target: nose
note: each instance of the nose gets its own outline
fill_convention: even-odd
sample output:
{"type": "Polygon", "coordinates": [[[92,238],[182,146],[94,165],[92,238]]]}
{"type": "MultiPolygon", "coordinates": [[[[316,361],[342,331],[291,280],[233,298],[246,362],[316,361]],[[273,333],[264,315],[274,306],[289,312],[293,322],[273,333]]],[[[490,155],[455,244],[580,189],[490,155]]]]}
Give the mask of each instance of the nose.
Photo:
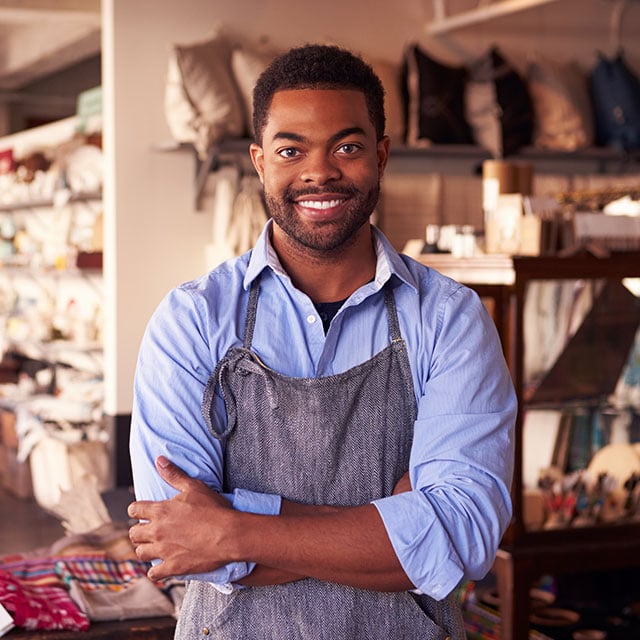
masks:
{"type": "Polygon", "coordinates": [[[342,176],[336,159],[330,153],[318,152],[308,155],[302,168],[301,176],[301,180],[307,183],[325,184],[330,181],[337,180],[342,176]]]}

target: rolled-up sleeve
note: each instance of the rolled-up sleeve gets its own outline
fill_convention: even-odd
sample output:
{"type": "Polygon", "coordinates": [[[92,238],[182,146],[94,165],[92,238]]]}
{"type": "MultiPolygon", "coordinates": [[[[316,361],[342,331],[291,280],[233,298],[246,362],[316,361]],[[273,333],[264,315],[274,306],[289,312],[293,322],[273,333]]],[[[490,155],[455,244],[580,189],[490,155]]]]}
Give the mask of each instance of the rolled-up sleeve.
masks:
{"type": "Polygon", "coordinates": [[[490,570],[502,536],[511,519],[510,489],[513,470],[513,434],[516,412],[516,399],[511,379],[494,324],[476,294],[458,285],[442,303],[432,341],[432,348],[425,350],[425,378],[421,387],[409,468],[412,491],[375,501],[399,561],[416,588],[436,599],[443,599],[462,579],[480,579],[490,570]]]}

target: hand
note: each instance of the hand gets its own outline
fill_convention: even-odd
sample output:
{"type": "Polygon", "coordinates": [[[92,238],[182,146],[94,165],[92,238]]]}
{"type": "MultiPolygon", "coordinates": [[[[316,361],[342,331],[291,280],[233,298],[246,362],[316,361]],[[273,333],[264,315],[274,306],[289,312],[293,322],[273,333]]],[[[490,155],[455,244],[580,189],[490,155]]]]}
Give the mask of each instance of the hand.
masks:
{"type": "Polygon", "coordinates": [[[407,471],[398,481],[395,486],[392,495],[396,495],[400,493],[407,492],[411,491],[412,489],[409,474],[407,471]]]}
{"type": "Polygon", "coordinates": [[[164,456],[159,456],[156,461],[156,467],[161,477],[180,492],[171,499],[162,501],[136,501],[129,505],[128,512],[130,517],[145,521],[130,527],[129,536],[140,560],[149,561],[160,558],[162,562],[151,568],[147,575],[152,581],[172,576],[209,572],[229,562],[229,558],[224,556],[225,543],[229,541],[227,522],[234,512],[229,502],[202,482],[191,478],[164,456]]]}

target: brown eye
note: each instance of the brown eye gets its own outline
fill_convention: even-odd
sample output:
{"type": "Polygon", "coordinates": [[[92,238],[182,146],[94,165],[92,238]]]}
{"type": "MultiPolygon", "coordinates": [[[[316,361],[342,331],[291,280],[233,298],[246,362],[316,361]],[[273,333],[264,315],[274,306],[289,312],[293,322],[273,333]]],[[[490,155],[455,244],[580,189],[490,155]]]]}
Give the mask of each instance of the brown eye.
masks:
{"type": "Polygon", "coordinates": [[[352,143],[345,143],[338,148],[338,152],[342,154],[351,155],[355,153],[361,149],[360,145],[352,143]]]}
{"type": "Polygon", "coordinates": [[[278,155],[284,158],[293,158],[297,156],[298,152],[295,148],[289,147],[288,148],[282,149],[277,152],[278,155]]]}

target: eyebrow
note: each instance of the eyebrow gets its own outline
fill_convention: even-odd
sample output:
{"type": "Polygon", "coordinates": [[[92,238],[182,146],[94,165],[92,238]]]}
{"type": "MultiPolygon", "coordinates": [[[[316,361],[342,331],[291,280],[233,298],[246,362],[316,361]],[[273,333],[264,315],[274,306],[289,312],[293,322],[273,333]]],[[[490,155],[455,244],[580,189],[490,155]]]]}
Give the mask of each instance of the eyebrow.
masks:
{"type": "MultiPolygon", "coordinates": [[[[349,127],[341,130],[332,135],[329,140],[331,143],[335,143],[342,139],[351,135],[366,135],[364,129],[361,127],[356,126],[354,127],[349,127]]],[[[280,131],[275,134],[273,138],[275,140],[291,140],[297,142],[303,143],[307,141],[307,137],[296,133],[284,131],[280,131]]]]}

